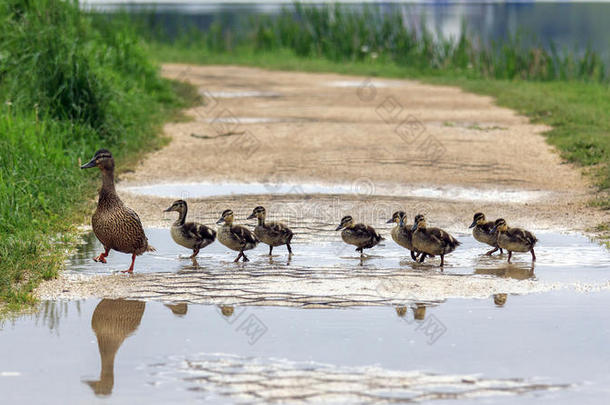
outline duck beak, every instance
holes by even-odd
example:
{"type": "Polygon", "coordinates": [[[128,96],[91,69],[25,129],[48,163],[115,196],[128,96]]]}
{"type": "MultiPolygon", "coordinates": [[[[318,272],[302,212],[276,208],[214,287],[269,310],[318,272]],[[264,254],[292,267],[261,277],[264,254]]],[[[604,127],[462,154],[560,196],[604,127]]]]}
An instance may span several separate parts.
{"type": "Polygon", "coordinates": [[[255,214],[254,213],[250,214],[247,218],[248,219],[253,219],[255,218],[255,214]]]}
{"type": "Polygon", "coordinates": [[[224,218],[221,217],[216,223],[216,224],[220,224],[224,222],[225,221],[224,218]]]}
{"type": "Polygon", "coordinates": [[[393,218],[389,219],[386,223],[391,223],[395,222],[393,218]]]}
{"type": "Polygon", "coordinates": [[[474,228],[476,225],[476,221],[473,221],[471,225],[470,224],[469,229],[472,228],[474,228]]]}
{"type": "Polygon", "coordinates": [[[341,224],[334,230],[337,231],[341,230],[344,226],[341,224]]]}
{"type": "Polygon", "coordinates": [[[83,169],[91,168],[96,166],[96,162],[95,158],[93,158],[87,163],[81,166],[80,168],[83,169]]]}
{"type": "Polygon", "coordinates": [[[418,224],[416,223],[414,223],[411,229],[413,231],[415,231],[417,228],[418,224]]]}

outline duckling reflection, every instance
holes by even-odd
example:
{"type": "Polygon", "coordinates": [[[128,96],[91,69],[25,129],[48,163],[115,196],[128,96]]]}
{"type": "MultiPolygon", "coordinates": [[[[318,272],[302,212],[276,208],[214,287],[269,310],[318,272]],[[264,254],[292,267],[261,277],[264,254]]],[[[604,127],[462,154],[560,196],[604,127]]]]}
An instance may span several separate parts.
{"type": "Polygon", "coordinates": [[[96,395],[111,395],[114,383],[114,363],[116,354],[125,339],[136,331],[140,324],[145,308],[145,302],[120,299],[104,299],[97,306],[92,317],[91,326],[97,338],[101,361],[101,369],[99,381],[85,381],[93,390],[96,395]]]}
{"type": "Polygon", "coordinates": [[[419,303],[418,302],[414,308],[413,309],[412,307],[413,311],[414,320],[424,320],[425,318],[426,310],[426,306],[423,304],[419,303]]]}
{"type": "Polygon", "coordinates": [[[171,310],[173,314],[179,317],[182,317],[187,314],[188,308],[188,307],[187,303],[178,303],[176,304],[165,304],[165,306],[171,310]]]}
{"type": "Polygon", "coordinates": [[[398,317],[402,318],[406,315],[407,311],[407,307],[405,306],[397,306],[395,309],[398,317]]]}
{"type": "Polygon", "coordinates": [[[500,307],[504,306],[507,300],[507,294],[505,293],[499,293],[493,295],[494,304],[499,307],[500,307]]]}
{"type": "Polygon", "coordinates": [[[528,268],[520,267],[512,265],[508,265],[504,267],[498,268],[476,268],[474,273],[480,275],[491,275],[503,278],[511,278],[517,280],[525,280],[530,279],[535,277],[534,270],[534,266],[532,263],[532,266],[528,268]]]}
{"type": "Polygon", "coordinates": [[[232,316],[234,312],[234,306],[224,305],[219,306],[219,307],[223,316],[228,317],[232,316]]]}

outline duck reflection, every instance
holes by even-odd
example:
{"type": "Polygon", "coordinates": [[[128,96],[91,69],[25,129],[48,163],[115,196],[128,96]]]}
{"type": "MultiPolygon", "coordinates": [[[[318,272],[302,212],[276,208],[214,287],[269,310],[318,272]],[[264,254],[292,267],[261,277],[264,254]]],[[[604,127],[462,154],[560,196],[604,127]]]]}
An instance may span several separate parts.
{"type": "Polygon", "coordinates": [[[493,295],[494,304],[499,307],[503,307],[507,300],[507,294],[505,293],[499,293],[493,295]]]}
{"type": "MultiPolygon", "coordinates": [[[[426,312],[426,305],[422,303],[417,303],[411,307],[413,314],[413,320],[424,320],[426,312]]],[[[407,306],[396,306],[395,310],[398,317],[403,318],[407,315],[407,306]]]]}
{"type": "Polygon", "coordinates": [[[182,317],[187,314],[188,308],[188,307],[187,303],[178,303],[176,304],[165,304],[165,306],[171,310],[173,314],[179,317],[182,317]]]}
{"type": "Polygon", "coordinates": [[[504,278],[511,278],[517,280],[524,280],[536,277],[535,276],[534,271],[534,266],[532,263],[531,267],[521,267],[514,265],[509,265],[497,268],[476,268],[474,272],[475,274],[484,275],[491,275],[504,278]]]}
{"type": "Polygon", "coordinates": [[[145,308],[145,303],[138,301],[119,299],[104,299],[97,306],[93,314],[91,324],[93,330],[96,334],[101,361],[101,369],[99,381],[85,381],[93,390],[96,395],[111,395],[114,383],[114,366],[115,356],[125,339],[136,331],[140,324],[145,308]]]}

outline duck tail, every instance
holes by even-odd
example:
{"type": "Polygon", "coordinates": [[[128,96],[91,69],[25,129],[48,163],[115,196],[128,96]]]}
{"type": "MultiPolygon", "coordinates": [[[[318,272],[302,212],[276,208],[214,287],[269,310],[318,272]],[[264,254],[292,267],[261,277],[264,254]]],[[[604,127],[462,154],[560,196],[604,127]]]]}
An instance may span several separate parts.
{"type": "Polygon", "coordinates": [[[156,250],[156,248],[150,245],[148,245],[145,251],[148,252],[155,252],[156,250]]]}

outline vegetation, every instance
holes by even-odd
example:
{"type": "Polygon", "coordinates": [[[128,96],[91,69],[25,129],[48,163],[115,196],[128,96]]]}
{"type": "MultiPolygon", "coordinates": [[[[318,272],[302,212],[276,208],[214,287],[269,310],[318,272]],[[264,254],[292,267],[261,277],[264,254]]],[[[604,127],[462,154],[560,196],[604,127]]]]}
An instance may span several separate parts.
{"type": "Polygon", "coordinates": [[[113,150],[121,163],[125,156],[158,146],[162,141],[156,134],[160,122],[184,102],[176,91],[188,91],[160,78],[157,67],[148,59],[135,33],[126,26],[103,29],[93,26],[91,18],[80,11],[76,3],[59,0],[10,0],[0,4],[0,301],[13,306],[31,301],[30,293],[40,280],[54,277],[65,256],[66,243],[70,241],[72,226],[83,222],[85,209],[89,211],[94,189],[93,177],[78,170],[78,158],[89,159],[97,148],[106,147],[113,150]]]}

